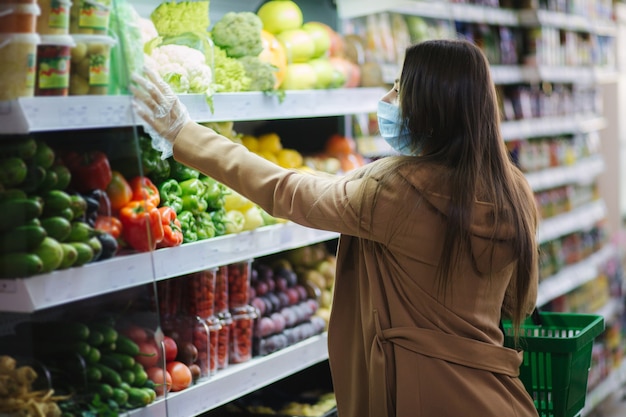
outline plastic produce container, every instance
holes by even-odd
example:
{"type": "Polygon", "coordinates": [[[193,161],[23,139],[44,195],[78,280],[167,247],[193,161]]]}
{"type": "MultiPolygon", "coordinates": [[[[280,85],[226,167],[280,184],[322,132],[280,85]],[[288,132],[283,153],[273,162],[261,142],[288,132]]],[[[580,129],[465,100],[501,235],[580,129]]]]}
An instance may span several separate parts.
{"type": "Polygon", "coordinates": [[[219,267],[216,272],[215,295],[215,300],[214,309],[217,314],[228,311],[229,307],[228,286],[228,266],[224,265],[219,267]]]}
{"type": "Polygon", "coordinates": [[[249,293],[251,277],[251,268],[252,260],[240,262],[228,265],[228,284],[229,306],[232,309],[245,306],[249,304],[249,293]]]}
{"type": "Polygon", "coordinates": [[[196,348],[198,353],[195,363],[200,369],[200,376],[205,377],[210,375],[210,359],[211,353],[210,332],[210,328],[207,324],[206,320],[196,317],[193,334],[193,344],[196,348]]]}
{"type": "Polygon", "coordinates": [[[112,0],[74,0],[70,10],[70,33],[75,34],[85,34],[106,35],[108,32],[111,6],[112,0]]]}
{"type": "Polygon", "coordinates": [[[220,370],[226,368],[229,362],[229,356],[230,336],[233,320],[232,315],[228,312],[223,312],[218,314],[221,326],[221,328],[218,333],[217,348],[217,369],[220,370]]]}
{"type": "Polygon", "coordinates": [[[0,4],[0,33],[36,33],[37,19],[41,12],[40,7],[36,4],[12,3],[0,4]]]}
{"type": "Polygon", "coordinates": [[[209,368],[209,375],[213,375],[217,372],[218,368],[218,347],[219,333],[222,328],[221,322],[218,317],[213,316],[206,319],[206,324],[208,328],[209,334],[209,356],[208,360],[209,368]]]}
{"type": "Polygon", "coordinates": [[[36,34],[0,34],[0,101],[13,100],[22,97],[32,97],[34,93],[36,65],[36,58],[37,46],[40,42],[40,36],[36,34]]]}
{"type": "Polygon", "coordinates": [[[96,35],[73,35],[76,45],[71,51],[71,65],[69,95],[106,95],[108,91],[108,87],[110,75],[110,56],[111,48],[115,46],[116,42],[114,38],[108,36],[96,35]]]}
{"type": "Polygon", "coordinates": [[[233,321],[230,338],[230,350],[229,363],[233,364],[245,362],[252,358],[254,319],[258,316],[257,311],[254,307],[250,305],[240,307],[236,308],[231,311],[233,321]]]}
{"type": "Polygon", "coordinates": [[[67,96],[69,91],[70,57],[71,48],[75,45],[73,38],[68,35],[45,35],[41,37],[41,42],[37,47],[37,64],[35,90],[35,96],[67,96]]]}
{"type": "Polygon", "coordinates": [[[214,315],[215,285],[217,268],[198,272],[188,276],[187,301],[190,314],[198,316],[204,319],[214,315]]]}
{"type": "Polygon", "coordinates": [[[39,5],[41,9],[41,13],[37,19],[37,32],[41,35],[65,35],[69,33],[70,9],[72,4],[70,0],[39,0],[39,5]]]}

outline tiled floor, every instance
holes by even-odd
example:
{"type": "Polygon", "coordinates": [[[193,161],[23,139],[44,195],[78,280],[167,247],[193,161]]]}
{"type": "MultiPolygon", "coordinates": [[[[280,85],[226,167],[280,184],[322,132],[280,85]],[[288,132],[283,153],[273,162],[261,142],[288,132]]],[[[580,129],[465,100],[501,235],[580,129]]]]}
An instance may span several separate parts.
{"type": "Polygon", "coordinates": [[[609,397],[602,403],[600,404],[589,414],[585,417],[626,417],[626,390],[622,389],[614,393],[609,397]]]}

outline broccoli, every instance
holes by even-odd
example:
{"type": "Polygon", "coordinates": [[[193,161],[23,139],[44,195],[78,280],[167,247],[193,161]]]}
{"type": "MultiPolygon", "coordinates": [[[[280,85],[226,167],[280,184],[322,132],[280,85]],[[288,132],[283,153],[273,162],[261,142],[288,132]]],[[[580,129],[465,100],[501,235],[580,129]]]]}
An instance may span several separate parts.
{"type": "Polygon", "coordinates": [[[252,56],[245,56],[237,60],[242,63],[246,74],[251,80],[248,91],[262,91],[267,92],[275,89],[276,81],[276,75],[277,67],[267,62],[261,61],[258,57],[252,56]]]}
{"type": "Polygon", "coordinates": [[[251,80],[246,74],[243,64],[237,59],[229,58],[224,50],[216,46],[214,49],[213,61],[214,59],[214,87],[216,92],[234,92],[247,91],[249,87],[251,80]]]}
{"type": "Polygon", "coordinates": [[[225,51],[228,56],[232,58],[239,58],[245,56],[258,56],[263,49],[261,34],[263,26],[262,22],[258,16],[252,12],[227,12],[219,21],[215,23],[211,32],[214,43],[225,51]]]}

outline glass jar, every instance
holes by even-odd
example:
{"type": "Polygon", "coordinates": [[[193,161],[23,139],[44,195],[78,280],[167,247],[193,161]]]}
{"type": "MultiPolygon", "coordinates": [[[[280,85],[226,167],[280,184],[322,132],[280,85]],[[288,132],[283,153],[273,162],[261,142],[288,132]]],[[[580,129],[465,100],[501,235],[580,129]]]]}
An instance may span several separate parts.
{"type": "Polygon", "coordinates": [[[224,265],[217,268],[216,274],[215,289],[215,293],[214,310],[216,314],[228,311],[229,307],[228,286],[228,266],[224,265]]]}
{"type": "Polygon", "coordinates": [[[209,358],[208,362],[209,366],[209,375],[213,375],[217,372],[218,368],[218,347],[219,333],[222,329],[222,325],[220,319],[216,316],[212,316],[207,318],[205,322],[209,331],[209,358]]]}
{"type": "Polygon", "coordinates": [[[193,344],[197,350],[197,358],[194,363],[200,368],[200,377],[206,377],[211,375],[210,368],[210,360],[209,360],[211,352],[210,339],[210,329],[205,320],[197,316],[196,318],[193,335],[193,344]]]}
{"type": "Polygon", "coordinates": [[[218,317],[220,321],[221,327],[220,331],[218,332],[217,349],[217,370],[225,369],[229,362],[230,336],[233,320],[232,316],[230,312],[223,312],[218,314],[218,317]]]}
{"type": "Polygon", "coordinates": [[[251,270],[252,259],[251,260],[235,263],[228,265],[228,283],[229,305],[230,309],[233,309],[245,306],[249,304],[249,297],[251,270]]]}
{"type": "Polygon", "coordinates": [[[233,322],[231,330],[230,341],[230,347],[229,364],[241,363],[250,360],[252,356],[252,350],[253,334],[254,320],[258,315],[256,309],[250,305],[245,305],[231,310],[233,322]]]}
{"type": "Polygon", "coordinates": [[[205,319],[214,315],[215,287],[217,268],[197,272],[188,276],[187,281],[187,303],[190,315],[198,316],[205,319]]]}

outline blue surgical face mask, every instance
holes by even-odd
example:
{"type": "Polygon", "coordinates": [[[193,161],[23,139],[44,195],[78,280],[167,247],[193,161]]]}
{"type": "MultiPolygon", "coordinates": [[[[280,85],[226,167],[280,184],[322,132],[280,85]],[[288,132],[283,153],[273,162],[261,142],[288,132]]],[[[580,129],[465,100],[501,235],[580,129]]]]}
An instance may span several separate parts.
{"type": "Polygon", "coordinates": [[[379,131],[384,140],[396,151],[403,155],[417,155],[421,153],[421,146],[414,150],[415,145],[406,124],[401,122],[399,107],[400,106],[383,101],[379,101],[377,114],[379,131]]]}

